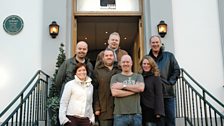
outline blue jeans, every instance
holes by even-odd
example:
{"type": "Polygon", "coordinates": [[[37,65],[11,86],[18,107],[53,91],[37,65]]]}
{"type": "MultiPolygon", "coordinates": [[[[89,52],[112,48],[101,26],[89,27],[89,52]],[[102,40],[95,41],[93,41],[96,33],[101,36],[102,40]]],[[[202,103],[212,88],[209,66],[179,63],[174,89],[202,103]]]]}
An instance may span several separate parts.
{"type": "Polygon", "coordinates": [[[176,118],[175,111],[176,113],[175,107],[176,109],[175,105],[176,107],[176,99],[174,98],[164,98],[165,115],[165,126],[176,126],[175,120],[176,118]]]}
{"type": "Polygon", "coordinates": [[[142,115],[140,114],[129,114],[125,115],[114,115],[114,126],[142,126],[142,115]]]}

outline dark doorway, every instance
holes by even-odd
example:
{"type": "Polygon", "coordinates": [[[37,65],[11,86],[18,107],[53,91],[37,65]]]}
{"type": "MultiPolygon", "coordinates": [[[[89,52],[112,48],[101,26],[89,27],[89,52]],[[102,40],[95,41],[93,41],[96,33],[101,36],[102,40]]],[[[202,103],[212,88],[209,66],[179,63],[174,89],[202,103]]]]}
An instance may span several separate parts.
{"type": "Polygon", "coordinates": [[[133,50],[134,44],[136,37],[138,34],[138,25],[139,17],[131,16],[124,16],[126,17],[118,16],[107,16],[109,17],[97,16],[92,17],[90,16],[85,17],[83,16],[79,16],[81,17],[76,17],[77,21],[77,41],[83,40],[87,42],[89,47],[88,56],[94,64],[98,53],[103,50],[107,47],[107,42],[109,35],[113,32],[118,32],[120,35],[120,48],[124,49],[125,50],[131,55],[133,54],[133,50]]]}

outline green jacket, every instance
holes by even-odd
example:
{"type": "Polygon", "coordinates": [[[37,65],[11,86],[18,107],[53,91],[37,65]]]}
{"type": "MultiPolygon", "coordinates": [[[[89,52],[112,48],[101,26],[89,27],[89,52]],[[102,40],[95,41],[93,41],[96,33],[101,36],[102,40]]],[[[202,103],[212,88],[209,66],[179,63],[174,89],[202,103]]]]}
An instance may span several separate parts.
{"type": "Polygon", "coordinates": [[[112,93],[111,95],[110,85],[111,77],[116,74],[119,73],[120,73],[120,69],[115,64],[112,70],[108,69],[104,64],[99,64],[101,65],[96,66],[94,70],[94,74],[96,81],[96,82],[98,85],[97,92],[98,90],[97,94],[94,99],[95,99],[94,103],[94,107],[95,111],[101,111],[101,113],[99,117],[100,120],[111,119],[113,118],[114,103],[112,93]]]}

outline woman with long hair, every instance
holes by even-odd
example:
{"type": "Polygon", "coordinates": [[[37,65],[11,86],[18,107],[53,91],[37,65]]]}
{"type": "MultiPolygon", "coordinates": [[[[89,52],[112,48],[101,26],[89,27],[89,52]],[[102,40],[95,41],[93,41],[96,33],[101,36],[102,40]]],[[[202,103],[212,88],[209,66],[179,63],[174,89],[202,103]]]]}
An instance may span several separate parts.
{"type": "Polygon", "coordinates": [[[149,56],[144,56],[141,61],[140,63],[141,65],[141,71],[140,71],[144,78],[145,88],[144,92],[141,93],[141,104],[142,110],[143,126],[158,126],[156,125],[160,123],[160,118],[163,116],[165,116],[164,107],[163,96],[161,78],[160,80],[160,75],[158,67],[154,60],[149,56]]]}

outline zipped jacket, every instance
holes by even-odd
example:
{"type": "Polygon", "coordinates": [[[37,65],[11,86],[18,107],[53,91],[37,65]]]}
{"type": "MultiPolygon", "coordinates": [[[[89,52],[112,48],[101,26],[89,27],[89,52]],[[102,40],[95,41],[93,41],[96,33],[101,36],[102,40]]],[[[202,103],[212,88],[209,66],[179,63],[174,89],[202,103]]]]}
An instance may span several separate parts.
{"type": "Polygon", "coordinates": [[[170,52],[163,51],[163,49],[160,49],[159,55],[156,57],[153,55],[152,50],[150,50],[149,55],[150,56],[154,59],[158,66],[160,71],[160,76],[162,81],[163,87],[163,94],[164,98],[168,98],[175,97],[175,88],[174,86],[180,74],[180,68],[177,61],[172,53],[170,52]]]}
{"type": "Polygon", "coordinates": [[[99,64],[94,70],[94,75],[96,80],[97,88],[97,95],[95,95],[94,99],[94,107],[95,111],[100,111],[101,113],[99,117],[100,120],[111,119],[113,118],[114,103],[114,99],[111,93],[110,86],[111,77],[116,74],[119,73],[120,73],[120,69],[118,68],[116,64],[114,64],[112,71],[103,64],[99,64]]]}

